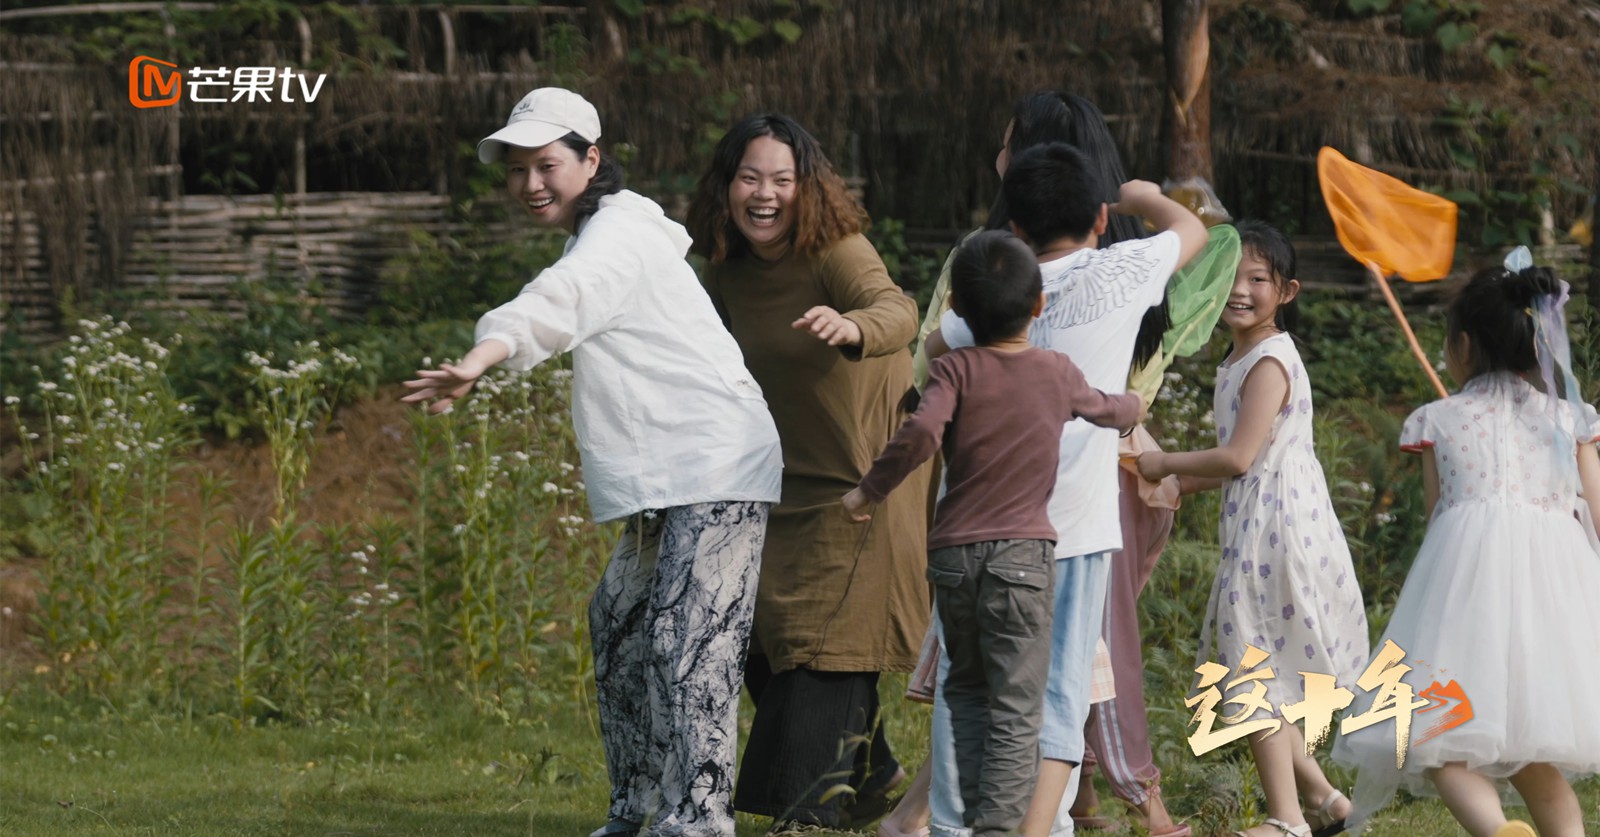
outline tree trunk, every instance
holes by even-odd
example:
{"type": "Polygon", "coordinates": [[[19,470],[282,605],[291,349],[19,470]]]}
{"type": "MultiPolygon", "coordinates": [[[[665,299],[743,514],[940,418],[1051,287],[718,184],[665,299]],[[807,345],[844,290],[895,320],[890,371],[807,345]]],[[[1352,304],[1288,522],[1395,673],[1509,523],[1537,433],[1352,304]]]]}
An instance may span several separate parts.
{"type": "Polygon", "coordinates": [[[1587,301],[1592,311],[1600,312],[1600,165],[1596,167],[1596,184],[1594,192],[1597,202],[1592,209],[1590,229],[1591,241],[1588,255],[1589,277],[1587,293],[1587,301]]]}
{"type": "Polygon", "coordinates": [[[1167,80],[1167,104],[1165,126],[1169,144],[1168,178],[1175,181],[1190,177],[1203,177],[1208,183],[1214,179],[1210,138],[1210,101],[1208,0],[1162,0],[1162,28],[1167,80]]]}

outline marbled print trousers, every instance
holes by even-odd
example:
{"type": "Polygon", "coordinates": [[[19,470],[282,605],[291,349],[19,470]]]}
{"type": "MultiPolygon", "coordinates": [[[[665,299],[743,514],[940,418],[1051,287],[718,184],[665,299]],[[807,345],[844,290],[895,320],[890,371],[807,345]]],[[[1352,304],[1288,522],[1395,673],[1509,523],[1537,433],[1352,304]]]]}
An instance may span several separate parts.
{"type": "Polygon", "coordinates": [[[734,780],[739,700],[769,509],[769,503],[724,501],[675,507],[631,517],[588,608],[602,736],[612,789],[610,819],[642,824],[651,837],[731,837],[735,833],[731,796],[734,780]]]}

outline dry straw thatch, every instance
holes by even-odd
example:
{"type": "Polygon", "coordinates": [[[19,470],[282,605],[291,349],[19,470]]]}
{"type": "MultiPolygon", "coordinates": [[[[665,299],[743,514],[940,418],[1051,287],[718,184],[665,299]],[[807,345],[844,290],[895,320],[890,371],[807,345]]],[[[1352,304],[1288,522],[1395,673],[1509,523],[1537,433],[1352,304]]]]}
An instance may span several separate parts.
{"type": "MultiPolygon", "coordinates": [[[[136,219],[180,206],[183,193],[404,192],[465,195],[483,172],[468,150],[532,85],[565,84],[580,89],[601,107],[609,147],[627,153],[632,179],[667,197],[686,193],[720,130],[744,112],[786,110],[813,128],[844,173],[859,177],[874,215],[900,218],[914,228],[946,231],[970,224],[997,186],[990,165],[1014,96],[1046,86],[1083,92],[1107,113],[1133,176],[1161,179],[1166,159],[1160,122],[1164,92],[1158,0],[1044,2],[1040,0],[815,0],[779,4],[748,0],[648,3],[635,17],[599,0],[582,7],[349,7],[336,15],[327,5],[244,20],[228,11],[174,13],[169,54],[200,66],[276,65],[333,74],[316,103],[135,110],[126,99],[126,54],[97,63],[41,27],[6,22],[0,41],[7,82],[0,86],[0,194],[4,194],[0,306],[31,296],[53,301],[114,286],[126,272],[136,219]]],[[[1326,229],[1310,163],[1325,143],[1415,182],[1475,190],[1540,188],[1563,179],[1590,185],[1597,179],[1593,138],[1600,134],[1600,9],[1593,0],[1536,0],[1483,4],[1476,40],[1448,54],[1434,39],[1404,37],[1398,15],[1341,19],[1332,0],[1216,0],[1212,3],[1213,135],[1219,191],[1234,212],[1266,216],[1303,232],[1326,229]],[[1523,60],[1549,68],[1548,80],[1491,65],[1485,50],[1503,35],[1523,60]],[[1472,102],[1486,115],[1464,128],[1441,120],[1472,102]],[[1473,146],[1483,164],[1464,168],[1455,149],[1473,146]],[[1529,162],[1538,160],[1551,174],[1535,176],[1529,162]]],[[[1563,227],[1581,196],[1557,192],[1553,215],[1563,227]]],[[[443,203],[437,223],[460,220],[443,203]]]]}

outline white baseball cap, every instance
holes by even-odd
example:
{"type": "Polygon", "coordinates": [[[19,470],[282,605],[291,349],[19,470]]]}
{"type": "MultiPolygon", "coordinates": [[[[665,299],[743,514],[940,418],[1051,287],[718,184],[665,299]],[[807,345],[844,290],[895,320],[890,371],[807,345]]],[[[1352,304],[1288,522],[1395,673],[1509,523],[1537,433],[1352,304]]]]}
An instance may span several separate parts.
{"type": "Polygon", "coordinates": [[[492,163],[501,159],[507,145],[529,148],[538,148],[560,139],[570,133],[575,133],[590,143],[595,143],[601,135],[600,119],[594,106],[578,94],[562,88],[546,87],[529,92],[512,110],[506,126],[478,143],[478,155],[481,162],[492,163]]]}

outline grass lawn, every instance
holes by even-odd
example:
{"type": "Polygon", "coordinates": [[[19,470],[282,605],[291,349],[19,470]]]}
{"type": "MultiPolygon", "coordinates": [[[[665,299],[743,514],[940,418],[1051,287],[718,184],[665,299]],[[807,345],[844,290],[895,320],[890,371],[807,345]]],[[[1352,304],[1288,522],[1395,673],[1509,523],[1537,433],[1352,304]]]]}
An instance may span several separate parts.
{"type": "MultiPolygon", "coordinates": [[[[583,835],[604,820],[607,788],[605,769],[591,716],[575,705],[559,707],[538,721],[506,724],[462,711],[426,718],[237,729],[229,718],[130,720],[14,697],[0,708],[0,738],[5,756],[0,778],[0,833],[19,835],[89,834],[166,835],[583,835]]],[[[1461,834],[1440,804],[1430,799],[1392,809],[1371,833],[1380,837],[1461,834]]],[[[891,703],[891,738],[905,742],[907,762],[921,761],[927,712],[898,700],[891,703]]],[[[1600,827],[1600,783],[1591,780],[1580,787],[1592,834],[1600,827]]],[[[766,821],[740,816],[740,837],[761,835],[766,821]]],[[[1169,774],[1192,775],[1194,770],[1176,764],[1169,774]]],[[[884,685],[887,694],[904,682],[892,677],[884,685]]]]}

